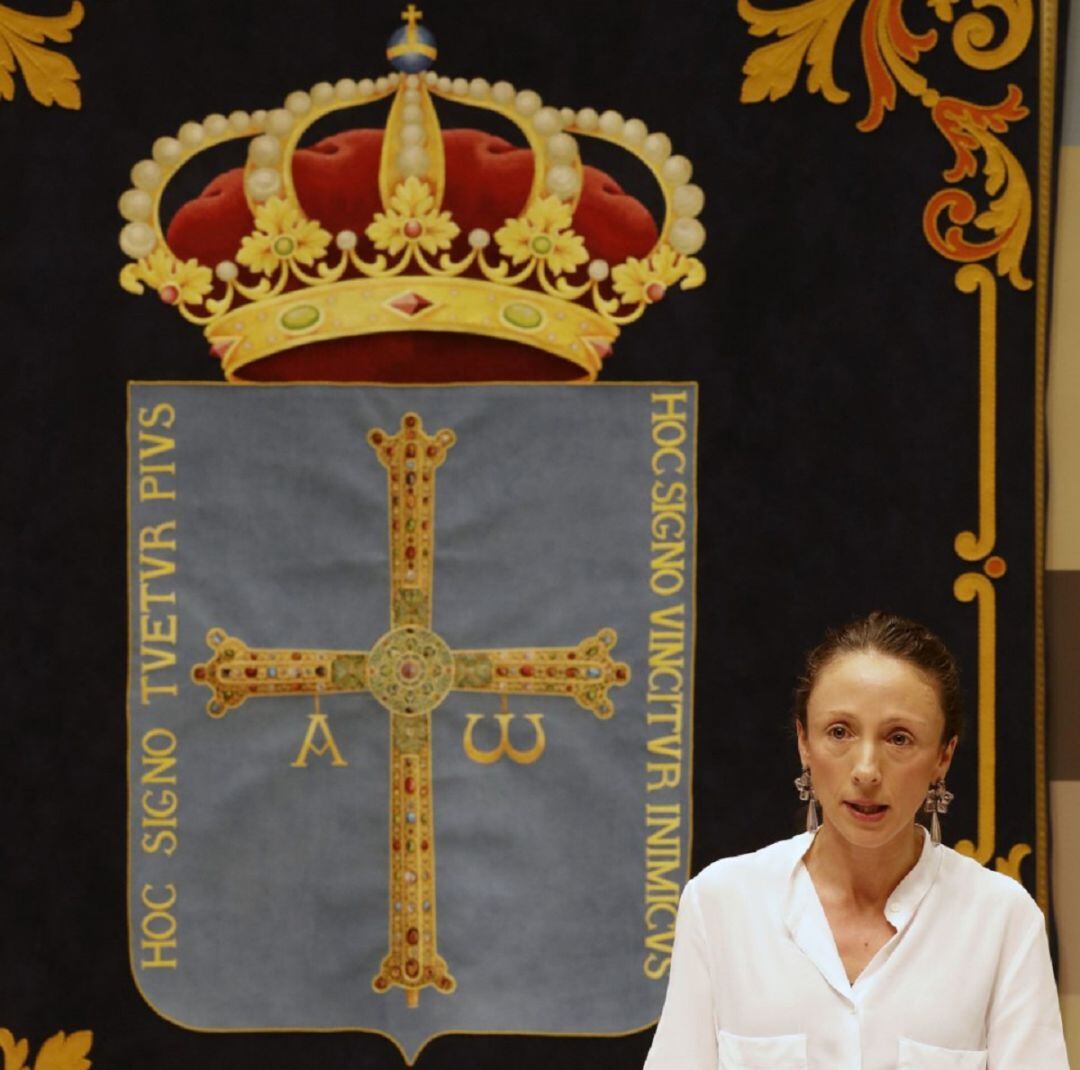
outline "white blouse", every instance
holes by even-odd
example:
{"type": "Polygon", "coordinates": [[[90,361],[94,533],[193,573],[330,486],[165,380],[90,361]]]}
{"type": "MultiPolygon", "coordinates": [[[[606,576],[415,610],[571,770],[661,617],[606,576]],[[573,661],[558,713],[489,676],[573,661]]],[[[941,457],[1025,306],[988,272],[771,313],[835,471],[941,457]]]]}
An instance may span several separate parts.
{"type": "Polygon", "coordinates": [[[1021,884],[943,846],[933,846],[926,832],[920,859],[889,897],[884,915],[897,931],[850,984],[825,914],[803,858],[813,838],[809,832],[752,853],[715,862],[687,884],[680,900],[667,998],[644,1070],[1069,1070],[1043,914],[1021,884]]]}

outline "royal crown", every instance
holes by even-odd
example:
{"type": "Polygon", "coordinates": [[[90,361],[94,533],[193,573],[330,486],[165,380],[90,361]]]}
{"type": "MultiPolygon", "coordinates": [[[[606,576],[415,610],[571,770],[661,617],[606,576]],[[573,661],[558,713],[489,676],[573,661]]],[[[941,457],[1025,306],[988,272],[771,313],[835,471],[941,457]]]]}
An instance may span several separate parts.
{"type": "Polygon", "coordinates": [[[704,282],[705,268],[695,257],[706,236],[698,218],[704,199],[685,156],[673,155],[669,138],[615,112],[546,107],[537,93],[507,83],[440,76],[430,69],[436,57],[435,41],[411,3],[386,49],[394,71],[375,80],[326,82],[290,94],[278,110],[210,115],[154,142],[152,157],[133,166],[132,187],[120,197],[121,248],[133,260],[121,270],[120,283],[135,294],[149,286],[204,332],[228,379],[323,379],[443,381],[454,379],[595,379],[622,326],[638,318],[676,283],[686,290],[704,282]],[[209,148],[237,138],[250,138],[246,166],[215,179],[201,198],[182,207],[164,234],[159,216],[163,190],[188,159],[209,148]],[[662,191],[665,216],[660,224],[603,173],[582,165],[575,135],[598,138],[624,148],[650,168],[662,191]],[[497,112],[521,129],[529,149],[518,149],[479,131],[441,130],[433,102],[436,98],[497,112]],[[348,131],[302,150],[298,145],[306,129],[331,112],[369,104],[392,97],[386,128],[348,131]],[[415,343],[471,335],[470,352],[419,361],[415,343]]]}

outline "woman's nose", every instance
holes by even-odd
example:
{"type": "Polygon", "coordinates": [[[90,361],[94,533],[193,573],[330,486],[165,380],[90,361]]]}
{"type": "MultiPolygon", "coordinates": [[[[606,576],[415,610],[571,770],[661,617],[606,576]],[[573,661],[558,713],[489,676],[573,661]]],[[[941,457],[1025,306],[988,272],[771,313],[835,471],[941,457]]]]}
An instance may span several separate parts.
{"type": "Polygon", "coordinates": [[[860,785],[876,784],[880,779],[880,767],[876,748],[872,742],[867,741],[860,744],[855,756],[855,762],[852,773],[853,780],[860,785]]]}

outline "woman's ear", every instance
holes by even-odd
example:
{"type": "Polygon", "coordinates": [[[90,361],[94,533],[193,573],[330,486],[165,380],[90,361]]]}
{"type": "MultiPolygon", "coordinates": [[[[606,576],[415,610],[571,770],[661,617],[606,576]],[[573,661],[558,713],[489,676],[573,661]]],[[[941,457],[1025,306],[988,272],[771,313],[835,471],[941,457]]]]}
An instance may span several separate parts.
{"type": "Polygon", "coordinates": [[[942,746],[938,763],[935,769],[934,780],[937,781],[945,778],[951,765],[952,758],[958,743],[958,737],[954,735],[947,743],[942,746]]]}
{"type": "Polygon", "coordinates": [[[807,744],[806,733],[802,721],[798,719],[796,721],[796,729],[799,754],[802,767],[806,769],[809,765],[809,758],[807,744]]]}

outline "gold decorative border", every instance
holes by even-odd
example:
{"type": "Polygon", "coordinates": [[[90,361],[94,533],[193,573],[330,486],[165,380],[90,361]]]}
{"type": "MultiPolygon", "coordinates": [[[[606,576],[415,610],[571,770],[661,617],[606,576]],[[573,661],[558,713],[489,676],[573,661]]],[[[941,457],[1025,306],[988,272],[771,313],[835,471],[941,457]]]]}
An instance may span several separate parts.
{"type": "MultiPolygon", "coordinates": [[[[89,1029],[68,1034],[60,1031],[42,1042],[34,1063],[34,1070],[89,1070],[92,1064],[86,1056],[92,1044],[94,1034],[89,1029]]],[[[29,1049],[29,1042],[25,1039],[17,1041],[8,1029],[0,1029],[0,1052],[3,1056],[3,1070],[25,1070],[29,1049]]]]}
{"type": "Polygon", "coordinates": [[[1048,910],[1050,887],[1048,851],[1049,828],[1046,750],[1046,673],[1044,588],[1045,581],[1046,493],[1046,458],[1045,454],[1046,414],[1045,405],[1049,301],[1051,220],[1058,30],[1058,12],[1056,0],[1042,0],[1040,7],[1039,68],[1039,102],[1036,277],[1035,401],[1034,454],[1035,478],[1034,501],[1035,584],[1034,588],[1035,662],[1034,697],[1036,804],[1036,898],[1044,912],[1048,910]]]}
{"type": "Polygon", "coordinates": [[[0,100],[12,101],[15,94],[15,71],[20,70],[32,98],[46,107],[55,103],[66,109],[77,110],[81,108],[81,93],[76,83],[80,76],[73,62],[62,54],[41,46],[46,39],[64,44],[72,40],[71,30],[82,22],[85,10],[79,0],[74,0],[66,15],[52,17],[28,14],[0,5],[0,100]]]}
{"type": "MultiPolygon", "coordinates": [[[[981,261],[992,261],[997,274],[1022,292],[1033,286],[1020,267],[1032,221],[1032,192],[1024,168],[998,135],[1029,115],[1020,87],[1010,84],[1000,102],[986,106],[940,93],[916,69],[921,55],[937,46],[938,29],[915,33],[904,22],[901,0],[866,0],[860,42],[869,93],[869,108],[857,128],[865,134],[877,129],[896,106],[898,85],[930,110],[933,122],[954,151],[953,165],[942,175],[950,185],[930,196],[922,220],[925,239],[943,257],[962,264],[953,281],[961,292],[979,295],[979,530],[959,532],[953,547],[962,560],[982,563],[982,572],[969,571],[956,578],[953,595],[961,601],[978,603],[978,815],[976,840],[960,840],[955,848],[985,864],[994,859],[996,830],[996,598],[993,581],[1005,576],[1006,561],[992,552],[996,539],[997,280],[981,261]],[[983,155],[984,192],[991,200],[981,213],[972,194],[958,184],[979,174],[976,152],[983,155]],[[990,236],[971,237],[969,226],[990,236]]],[[[1040,30],[1035,379],[1034,748],[1035,752],[1036,898],[1045,912],[1048,907],[1048,844],[1045,753],[1045,687],[1043,601],[1045,515],[1044,405],[1057,19],[1055,0],[1040,3],[1040,30]]],[[[753,36],[778,38],[753,50],[743,67],[742,102],[775,101],[791,92],[804,63],[808,69],[807,88],[837,105],[851,96],[833,80],[832,61],[839,32],[856,0],[809,0],[793,6],[764,11],[740,0],[737,8],[753,36]]],[[[966,65],[982,71],[997,70],[1026,52],[1034,25],[1033,0],[971,0],[976,10],[965,13],[953,26],[952,47],[966,65]],[[999,41],[999,28],[980,8],[996,7],[1007,26],[999,41]]],[[[1021,862],[1033,849],[1022,842],[994,862],[997,869],[1019,880],[1021,862]]],[[[941,23],[952,23],[958,0],[930,0],[929,6],[941,23]]]]}

